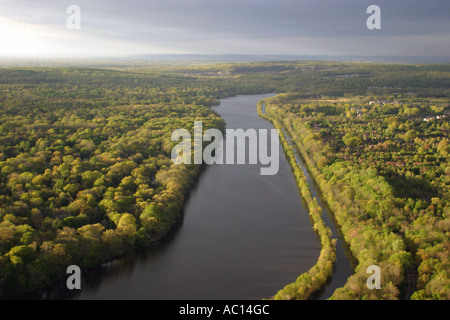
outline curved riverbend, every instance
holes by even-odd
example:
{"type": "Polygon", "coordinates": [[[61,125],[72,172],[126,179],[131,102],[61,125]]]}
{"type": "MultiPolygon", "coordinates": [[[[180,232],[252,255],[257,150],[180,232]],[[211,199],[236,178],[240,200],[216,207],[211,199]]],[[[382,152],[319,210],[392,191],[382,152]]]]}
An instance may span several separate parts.
{"type": "MultiPolygon", "coordinates": [[[[140,253],[127,256],[83,274],[81,290],[75,292],[65,289],[65,282],[58,287],[38,294],[41,299],[166,299],[170,300],[185,299],[206,299],[229,300],[263,299],[272,297],[279,289],[293,281],[316,263],[320,250],[320,243],[313,230],[309,215],[301,198],[289,164],[280,145],[279,173],[271,176],[260,176],[260,165],[213,165],[206,167],[185,205],[184,219],[172,235],[159,244],[140,253]]],[[[273,129],[272,124],[258,116],[256,105],[259,100],[274,95],[251,95],[223,99],[215,109],[226,120],[227,128],[242,129],[273,129]]]]}

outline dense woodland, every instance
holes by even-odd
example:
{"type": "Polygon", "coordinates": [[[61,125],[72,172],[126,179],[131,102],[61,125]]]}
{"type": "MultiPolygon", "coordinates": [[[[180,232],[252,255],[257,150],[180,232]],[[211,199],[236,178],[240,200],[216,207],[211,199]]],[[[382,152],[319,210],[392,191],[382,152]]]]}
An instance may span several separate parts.
{"type": "Polygon", "coordinates": [[[450,104],[442,101],[438,104],[424,101],[420,103],[388,97],[382,99],[368,96],[336,99],[306,99],[296,94],[284,94],[268,100],[266,109],[269,117],[279,121],[292,137],[308,164],[310,171],[320,186],[322,194],[332,210],[358,263],[355,274],[348,281],[345,287],[336,290],[332,299],[400,299],[405,285],[405,269],[412,266],[418,273],[418,287],[411,299],[450,299],[450,261],[449,257],[450,215],[450,156],[449,131],[450,104]],[[380,265],[382,276],[382,289],[370,291],[365,284],[368,277],[366,271],[369,265],[380,265]]]}
{"type": "MultiPolygon", "coordinates": [[[[265,63],[170,65],[151,64],[140,67],[121,66],[108,69],[75,67],[67,68],[2,68],[0,74],[0,294],[7,295],[33,290],[52,283],[64,275],[68,265],[76,264],[83,268],[94,266],[137,248],[147,246],[164,237],[181,215],[184,202],[201,168],[197,165],[173,165],[170,159],[172,130],[182,128],[192,130],[194,121],[201,120],[204,128],[224,128],[224,123],[211,107],[221,98],[242,94],[296,92],[281,95],[269,102],[268,115],[286,129],[304,156],[309,158],[310,167],[360,264],[358,272],[335,294],[336,298],[368,298],[375,294],[383,298],[398,298],[406,266],[416,263],[419,274],[419,289],[412,298],[449,299],[449,293],[449,158],[448,119],[450,92],[450,65],[387,65],[323,62],[265,63]],[[364,268],[368,263],[381,265],[385,269],[384,290],[366,293],[364,268]]],[[[323,229],[320,235],[324,248],[321,257],[325,264],[333,257],[333,243],[327,240],[329,231],[323,229]]],[[[321,271],[329,275],[331,268],[328,263],[321,271]]],[[[310,198],[310,210],[314,211],[314,202],[310,198]]],[[[314,224],[320,226],[320,218],[314,224]]]]}
{"type": "Polygon", "coordinates": [[[86,268],[107,261],[137,247],[144,247],[164,236],[180,216],[185,197],[195,181],[199,166],[173,165],[170,157],[172,148],[171,133],[178,128],[193,129],[194,120],[202,121],[205,128],[224,128],[224,122],[208,107],[216,100],[198,90],[180,92],[168,87],[159,88],[155,84],[164,85],[165,80],[153,77],[136,77],[108,71],[80,70],[4,70],[1,74],[2,87],[0,131],[0,215],[2,219],[0,226],[0,284],[5,293],[13,293],[36,289],[61,276],[70,263],[86,268]]]}

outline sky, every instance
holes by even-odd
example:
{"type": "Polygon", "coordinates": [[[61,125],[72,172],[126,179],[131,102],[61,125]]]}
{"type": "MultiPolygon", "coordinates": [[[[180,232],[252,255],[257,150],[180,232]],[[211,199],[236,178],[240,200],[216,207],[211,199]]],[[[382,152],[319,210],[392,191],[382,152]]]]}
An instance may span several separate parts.
{"type": "Polygon", "coordinates": [[[450,0],[216,0],[0,0],[0,56],[115,56],[146,54],[234,54],[271,55],[345,55],[378,56],[450,56],[450,0]],[[377,5],[380,9],[380,29],[369,29],[366,22],[373,14],[365,12],[370,5],[377,5]],[[76,5],[80,10],[79,19],[70,20],[75,17],[66,9],[71,5],[76,5]],[[67,20],[79,23],[80,29],[72,29],[67,26],[67,20]]]}

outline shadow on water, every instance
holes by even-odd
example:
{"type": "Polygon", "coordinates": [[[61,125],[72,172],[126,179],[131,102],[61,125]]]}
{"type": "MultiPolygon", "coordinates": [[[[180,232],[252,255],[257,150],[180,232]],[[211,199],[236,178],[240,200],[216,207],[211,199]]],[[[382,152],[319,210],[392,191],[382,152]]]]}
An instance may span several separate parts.
{"type": "Polygon", "coordinates": [[[81,290],[70,290],[67,288],[66,279],[61,279],[46,287],[32,292],[1,298],[4,300],[63,300],[78,299],[82,294],[82,290],[89,290],[94,293],[104,282],[117,277],[126,277],[132,274],[136,264],[146,260],[151,256],[163,255],[176,236],[183,223],[184,212],[181,217],[164,238],[154,243],[149,248],[137,248],[112,261],[81,271],[81,290]]]}

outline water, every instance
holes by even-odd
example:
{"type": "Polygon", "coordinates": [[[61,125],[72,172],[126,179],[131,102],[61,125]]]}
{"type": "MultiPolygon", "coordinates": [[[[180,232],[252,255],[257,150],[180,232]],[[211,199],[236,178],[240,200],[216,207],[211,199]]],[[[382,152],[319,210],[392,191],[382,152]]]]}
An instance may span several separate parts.
{"type": "Polygon", "coordinates": [[[295,153],[296,161],[302,169],[308,183],[312,197],[317,199],[318,204],[322,210],[322,218],[326,226],[329,227],[332,233],[332,238],[336,240],[336,260],[334,267],[333,275],[326,285],[316,296],[320,299],[327,299],[332,296],[335,290],[345,285],[349,277],[353,274],[354,267],[352,263],[353,258],[347,245],[343,240],[343,236],[336,227],[336,224],[328,207],[321,198],[319,188],[313,179],[312,180],[303,160],[299,155],[288,134],[283,130],[282,130],[285,137],[295,153]]]}
{"type": "MultiPolygon", "coordinates": [[[[140,253],[133,254],[83,274],[81,290],[74,292],[65,289],[64,282],[45,292],[40,292],[38,297],[44,299],[151,299],[184,300],[209,299],[224,300],[237,299],[241,300],[269,298],[286,285],[294,281],[302,273],[307,271],[316,263],[320,250],[320,243],[313,231],[311,221],[300,196],[293,174],[280,146],[280,160],[278,174],[271,176],[261,176],[259,165],[244,165],[228,164],[208,166],[200,177],[186,204],[183,221],[165,241],[140,253]]],[[[258,116],[256,107],[257,101],[271,95],[251,95],[223,99],[216,109],[226,122],[229,129],[273,129],[272,125],[258,116]]]]}

